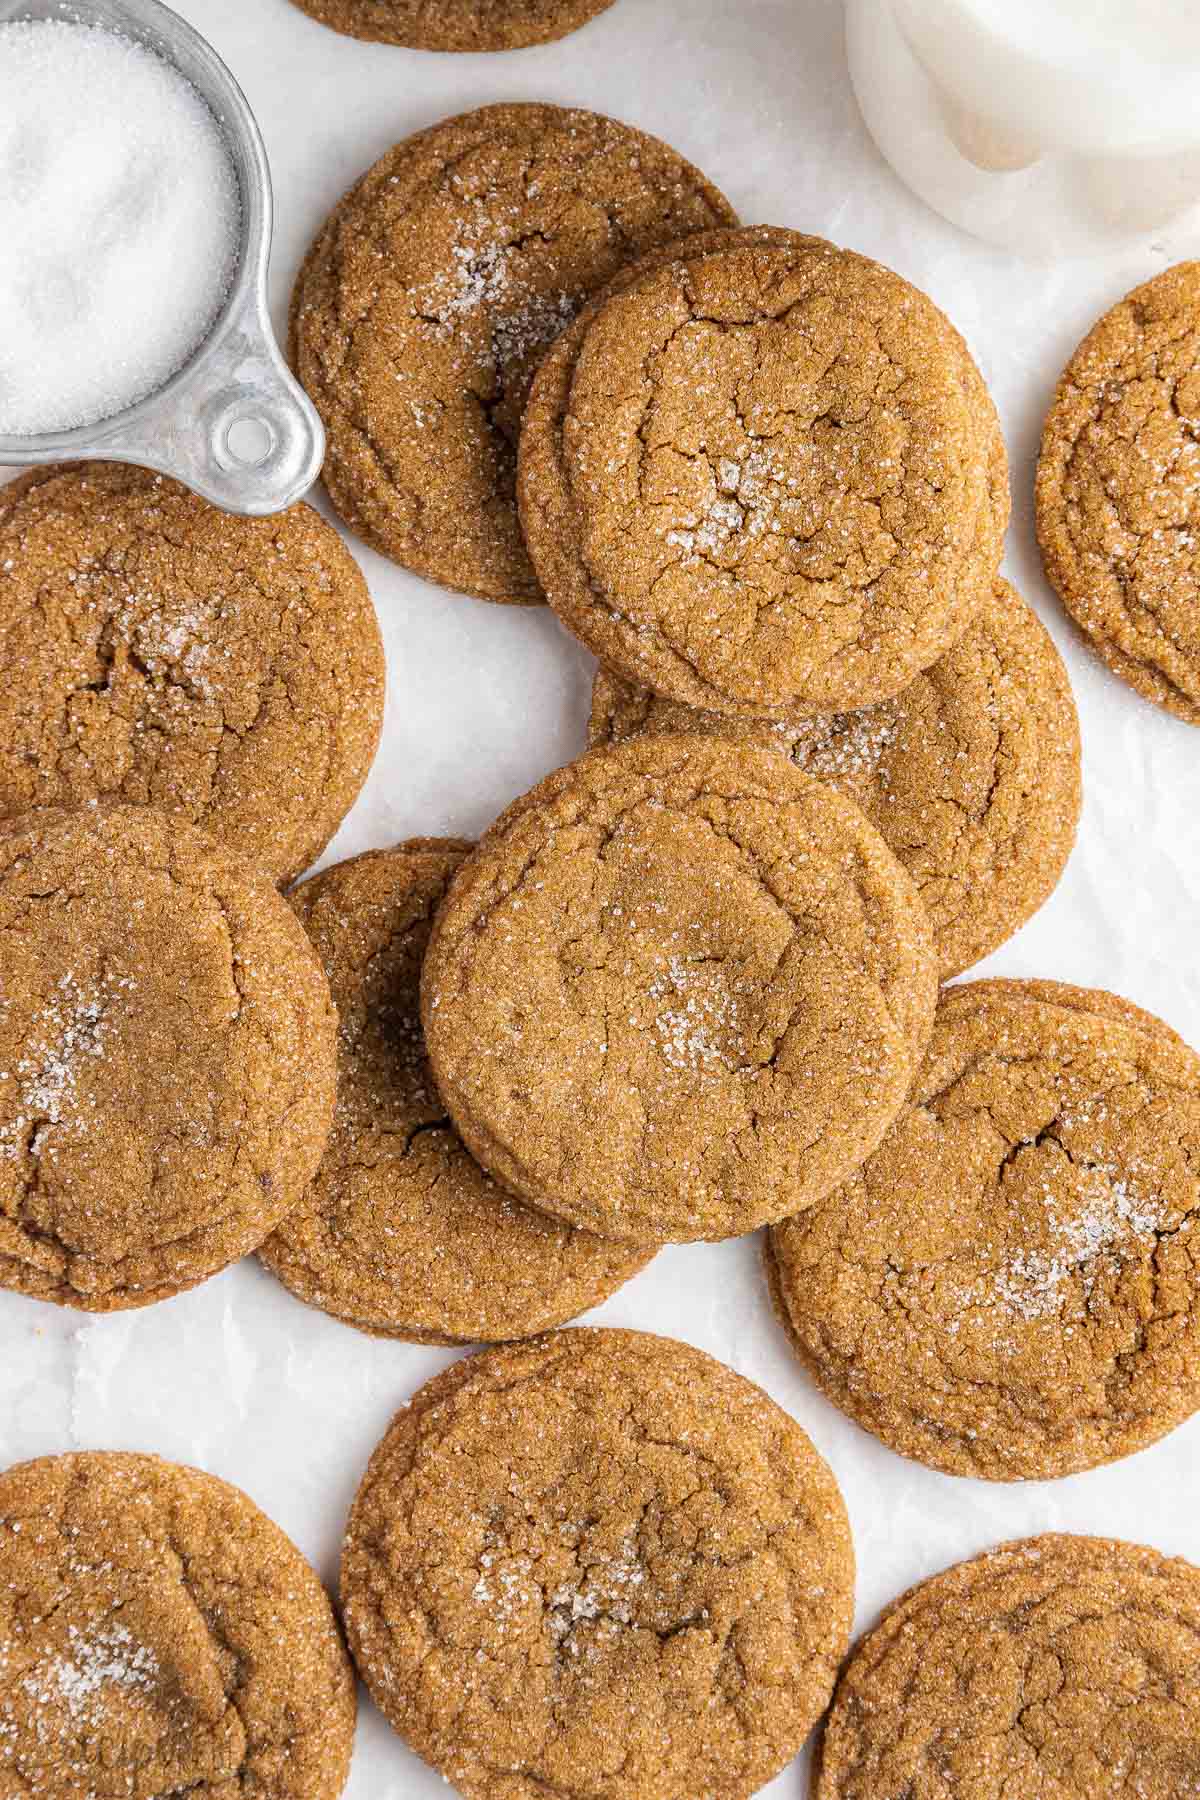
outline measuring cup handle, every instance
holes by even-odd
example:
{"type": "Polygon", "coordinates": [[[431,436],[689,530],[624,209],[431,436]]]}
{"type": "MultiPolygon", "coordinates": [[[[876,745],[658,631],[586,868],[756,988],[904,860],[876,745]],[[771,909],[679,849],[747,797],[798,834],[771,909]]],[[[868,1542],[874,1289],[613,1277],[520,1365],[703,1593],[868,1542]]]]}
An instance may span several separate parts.
{"type": "Polygon", "coordinates": [[[211,354],[201,356],[141,419],[104,439],[103,455],[139,464],[175,478],[223,510],[257,517],[281,511],[303,496],[316,480],[324,457],[325,435],[315,408],[283,362],[259,297],[250,295],[239,319],[228,321],[218,331],[211,354]]]}

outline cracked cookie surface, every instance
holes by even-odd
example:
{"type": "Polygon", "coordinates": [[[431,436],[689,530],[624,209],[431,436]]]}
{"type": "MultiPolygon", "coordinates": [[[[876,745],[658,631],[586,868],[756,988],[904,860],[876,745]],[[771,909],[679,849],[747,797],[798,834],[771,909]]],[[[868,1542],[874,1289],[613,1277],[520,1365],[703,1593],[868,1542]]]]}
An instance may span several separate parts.
{"type": "Polygon", "coordinates": [[[373,41],[432,51],[473,52],[512,50],[556,40],[578,29],[613,4],[613,0],[293,0],[303,11],[344,34],[373,41]]]}
{"type": "Polygon", "coordinates": [[[472,845],[455,840],[415,840],[332,867],[303,885],[290,897],[326,971],[339,1019],[338,1101],[329,1146],[310,1189],[259,1251],[263,1260],[298,1297],[367,1332],[419,1341],[464,1343],[531,1337],[596,1305],[649,1261],[651,1252],[613,1243],[531,1210],[501,1190],[463,1147],[433,1083],[418,1018],[420,972],[435,910],[472,845]]]}
{"type": "Polygon", "coordinates": [[[168,479],[124,464],[79,464],[33,471],[0,489],[0,658],[20,675],[0,692],[0,817],[105,797],[177,812],[267,868],[280,883],[291,880],[320,855],[359,793],[378,746],[384,703],[384,657],[377,620],[361,574],[336,532],[304,504],[268,520],[227,516],[168,479]]]}
{"type": "Polygon", "coordinates": [[[1098,322],[1073,355],[1061,379],[1046,421],[1037,476],[1037,525],[1047,576],[1102,660],[1137,692],[1190,724],[1200,724],[1200,261],[1180,264],[1134,290],[1098,322]]]}
{"type": "Polygon", "coordinates": [[[1105,1539],[1050,1534],[1005,1545],[933,1577],[903,1596],[859,1643],[840,1679],[811,1787],[812,1800],[896,1800],[901,1794],[951,1800],[1129,1800],[1176,1800],[1200,1790],[1200,1689],[1196,1675],[1196,1641],[1200,1631],[1200,1569],[1149,1548],[1105,1539]]]}
{"type": "Polygon", "coordinates": [[[995,576],[1008,509],[1006,461],[993,406],[962,339],[930,300],[879,264],[800,234],[755,226],[715,244],[684,245],[670,262],[651,255],[632,281],[614,283],[559,340],[535,377],[521,435],[519,486],[524,533],[549,599],[571,630],[620,675],[688,705],[734,713],[820,712],[867,705],[898,692],[960,637],[995,576]]]}
{"type": "Polygon", "coordinates": [[[915,881],[931,924],[943,979],[960,972],[998,947],[1031,916],[1055,888],[1074,842],[1081,802],[1079,723],[1066,671],[1048,633],[1007,583],[1000,582],[958,645],[894,699],[863,711],[797,719],[749,719],[686,708],[600,670],[594,688],[590,735],[594,746],[649,731],[692,731],[775,749],[805,772],[838,788],[861,807],[915,881]]]}
{"type": "Polygon", "coordinates": [[[1127,1456],[1157,1440],[1200,1407],[1200,1060],[1167,1027],[1110,995],[1032,982],[984,982],[945,989],[927,1056],[909,1103],[875,1155],[827,1204],[772,1229],[766,1260],[773,1296],[800,1358],[831,1401],[896,1451],[949,1473],[999,1480],[1053,1478],[1127,1456]]]}
{"type": "Polygon", "coordinates": [[[292,304],[291,359],[324,421],[329,439],[324,482],[342,518],[373,547],[420,575],[486,600],[538,604],[543,598],[524,547],[515,500],[516,442],[529,383],[540,358],[589,294],[629,261],[657,244],[733,220],[732,208],[699,172],[659,141],[595,113],[524,103],[490,107],[443,122],[390,150],[343,199],[314,243],[297,282],[292,304]]]}
{"type": "Polygon", "coordinates": [[[682,1795],[738,1800],[757,1791],[796,1754],[829,1697],[852,1619],[854,1564],[844,1507],[833,1476],[800,1428],[762,1391],[694,1348],[636,1332],[575,1329],[463,1360],[423,1388],[398,1416],[372,1459],[351,1514],[341,1568],[344,1617],[359,1671],[396,1730],[469,1800],[676,1800],[682,1795]]]}
{"type": "Polygon", "coordinates": [[[936,992],[929,928],[911,880],[855,805],[773,754],[708,738],[648,735],[589,754],[551,776],[503,814],[456,877],[436,920],[423,975],[422,1015],[435,1078],[465,1143],[505,1186],[541,1207],[604,1235],[641,1242],[728,1238],[814,1203],[870,1154],[903,1102],[927,1038],[936,992]]]}
{"type": "Polygon", "coordinates": [[[217,1800],[252,1794],[264,1800],[336,1800],[348,1776],[356,1716],[354,1677],[327,1596],[298,1549],[239,1489],[200,1471],[139,1454],[87,1453],[50,1457],[13,1467],[0,1476],[0,1789],[35,1800],[144,1800],[170,1794],[217,1800]]]}
{"type": "Polygon", "coordinates": [[[149,809],[113,805],[44,813],[0,827],[0,964],[4,971],[4,1005],[0,1012],[0,1286],[95,1312],[145,1305],[187,1289],[258,1246],[300,1196],[319,1163],[333,1111],[337,1028],[325,978],[299,922],[264,874],[203,834],[149,809]]]}

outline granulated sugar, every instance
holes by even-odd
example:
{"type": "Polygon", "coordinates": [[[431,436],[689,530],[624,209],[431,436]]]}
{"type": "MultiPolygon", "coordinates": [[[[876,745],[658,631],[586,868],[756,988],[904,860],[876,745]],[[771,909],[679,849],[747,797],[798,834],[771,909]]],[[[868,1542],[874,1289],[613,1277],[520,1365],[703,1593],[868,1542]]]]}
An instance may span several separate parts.
{"type": "Polygon", "coordinates": [[[47,1667],[26,1677],[21,1686],[36,1703],[63,1705],[73,1719],[97,1723],[109,1689],[130,1693],[151,1690],[159,1673],[159,1662],[150,1650],[136,1643],[129,1631],[119,1621],[99,1628],[90,1636],[71,1625],[68,1629],[69,1652],[54,1658],[47,1667]]]}
{"type": "Polygon", "coordinates": [[[23,21],[0,27],[0,434],[19,436],[89,425],[122,411],[157,388],[184,363],[209,329],[228,290],[237,258],[240,212],[237,178],[220,130],[201,98],[180,73],[148,50],[104,28],[57,21],[23,21]]]}
{"type": "Polygon", "coordinates": [[[1143,1195],[1113,1169],[1101,1167],[1091,1169],[1067,1211],[1062,1211],[1052,1185],[1045,1184],[1042,1192],[1052,1241],[1047,1249],[1020,1248],[990,1277],[990,1299],[1027,1323],[1057,1316],[1063,1311],[1073,1284],[1077,1286],[1086,1305],[1093,1291],[1096,1259],[1103,1255],[1118,1256],[1135,1250],[1145,1257],[1153,1246],[1157,1232],[1164,1228],[1164,1205],[1157,1195],[1143,1195]]]}
{"type": "Polygon", "coordinates": [[[693,567],[703,559],[717,557],[729,547],[744,551],[746,544],[739,541],[743,536],[748,542],[782,530],[779,497],[794,495],[799,483],[777,466],[772,450],[765,445],[750,448],[741,460],[730,457],[719,458],[715,471],[713,492],[703,512],[684,514],[682,529],[670,528],[664,535],[667,543],[684,551],[684,567],[693,567]]]}
{"type": "Polygon", "coordinates": [[[578,302],[563,290],[543,294],[531,287],[531,271],[523,266],[519,247],[520,217],[512,206],[497,214],[479,206],[478,216],[451,250],[452,268],[438,272],[421,304],[429,306],[435,334],[448,340],[461,339],[464,326],[477,319],[486,321],[492,360],[501,373],[509,373],[548,347],[575,317],[578,302]]]}
{"type": "Polygon", "coordinates": [[[670,1067],[680,1071],[724,1070],[729,1073],[745,1058],[740,998],[708,961],[695,966],[680,958],[671,958],[664,974],[655,978],[648,990],[651,999],[669,1001],[658,1011],[655,1023],[661,1042],[661,1054],[670,1067]]]}

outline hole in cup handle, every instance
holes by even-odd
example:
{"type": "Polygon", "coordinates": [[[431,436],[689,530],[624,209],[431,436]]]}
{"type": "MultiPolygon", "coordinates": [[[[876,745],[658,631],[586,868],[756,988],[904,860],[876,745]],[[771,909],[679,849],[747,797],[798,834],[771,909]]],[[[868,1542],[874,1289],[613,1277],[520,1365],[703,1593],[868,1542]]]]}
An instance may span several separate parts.
{"type": "Polygon", "coordinates": [[[105,438],[102,454],[139,464],[175,478],[222,509],[251,517],[280,512],[304,495],[318,477],[326,448],[322,424],[306,394],[284,364],[264,319],[251,316],[241,328],[230,331],[136,424],[105,438]]]}

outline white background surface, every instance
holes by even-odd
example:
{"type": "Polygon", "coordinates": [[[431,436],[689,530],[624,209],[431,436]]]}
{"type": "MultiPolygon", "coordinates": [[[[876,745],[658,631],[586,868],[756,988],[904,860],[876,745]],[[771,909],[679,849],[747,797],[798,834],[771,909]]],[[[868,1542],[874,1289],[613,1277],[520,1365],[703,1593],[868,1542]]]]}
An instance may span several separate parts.
{"type": "MultiPolygon", "coordinates": [[[[1042,266],[983,248],[930,215],[888,173],[863,131],[844,71],[840,0],[621,0],[583,32],[547,48],[494,57],[431,56],[352,42],[321,27],[283,0],[175,0],[232,65],[258,113],[274,168],[278,216],[273,295],[279,322],[301,252],[344,189],[393,142],[455,110],[511,98],[594,106],[664,137],[720,184],[745,218],[817,231],[884,260],[931,293],[968,336],[1000,406],[1012,457],[1016,506],[1006,571],[1040,611],[1067,657],[1082,716],[1086,803],[1079,845],[1058,893],[1027,928],[981,969],[1110,986],[1158,1012],[1200,1045],[1200,733],[1139,701],[1078,646],[1040,572],[1029,518],[1033,463],[1041,417],[1060,367],[1090,321],[1132,285],[1200,246],[1158,240],[1105,262],[1042,266]]],[[[333,1581],[343,1518],[367,1457],[395,1410],[450,1354],[372,1341],[298,1304],[250,1261],[187,1296],[146,1311],[92,1321],[0,1293],[0,1464],[68,1448],[143,1448],[201,1465],[245,1487],[333,1581]]],[[[758,1381],[805,1426],[832,1464],[848,1500],[860,1563],[860,1627],[911,1582],[1008,1536],[1061,1527],[1127,1537],[1200,1559],[1200,1418],[1126,1464],[1060,1482],[1009,1487],[943,1477],[898,1459],[829,1408],[796,1366],[764,1300],[756,1241],[671,1249],[591,1318],[680,1336],[758,1381]]],[[[583,748],[590,661],[544,612],[494,607],[439,592],[356,545],[378,606],[391,668],[385,743],[365,793],[334,845],[334,858],[413,834],[476,833],[521,789],[583,748]]],[[[446,1788],[411,1757],[364,1699],[349,1800],[431,1800],[446,1788]]],[[[767,1791],[799,1800],[806,1787],[798,1764],[767,1791]]]]}

